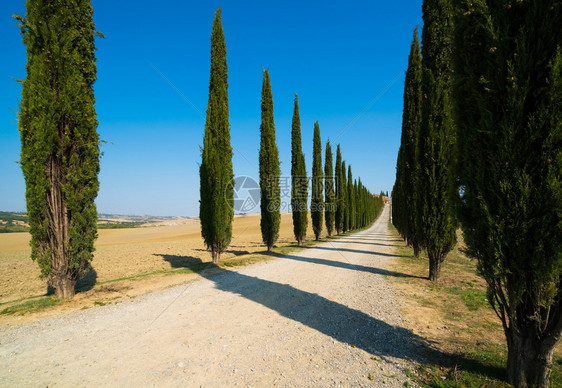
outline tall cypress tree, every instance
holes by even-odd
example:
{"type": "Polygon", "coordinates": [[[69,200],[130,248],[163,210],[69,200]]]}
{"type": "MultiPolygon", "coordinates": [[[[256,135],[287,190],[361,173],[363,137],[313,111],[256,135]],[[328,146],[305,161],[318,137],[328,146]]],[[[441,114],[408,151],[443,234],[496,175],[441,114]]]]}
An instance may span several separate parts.
{"type": "Polygon", "coordinates": [[[349,229],[349,201],[347,188],[346,165],[345,161],[342,161],[341,173],[340,178],[343,209],[342,210],[342,230],[345,234],[349,229]]]}
{"type": "Polygon", "coordinates": [[[207,247],[211,250],[213,263],[219,264],[221,253],[225,251],[230,243],[232,236],[232,223],[234,214],[232,153],[230,142],[229,110],[228,101],[228,72],[226,56],[226,47],[221,18],[221,8],[216,11],[212,29],[211,42],[211,64],[208,107],[205,125],[204,144],[202,150],[202,160],[200,168],[200,219],[202,236],[207,247]]]}
{"type": "Polygon", "coordinates": [[[354,186],[351,168],[351,165],[349,165],[347,174],[347,197],[348,219],[349,219],[348,224],[348,230],[355,230],[355,205],[354,190],[354,186]]]}
{"type": "Polygon", "coordinates": [[[322,150],[319,125],[317,120],[314,124],[313,147],[312,185],[311,202],[311,215],[313,228],[316,240],[319,240],[323,225],[323,204],[324,200],[323,195],[323,183],[322,160],[322,150]]]}
{"type": "Polygon", "coordinates": [[[422,40],[423,44],[422,51],[422,90],[423,100],[419,148],[420,173],[417,181],[416,190],[418,197],[416,215],[420,223],[420,239],[429,256],[429,278],[434,281],[438,279],[442,263],[450,250],[454,247],[456,240],[456,226],[453,210],[453,181],[452,168],[454,161],[455,128],[451,115],[450,92],[452,71],[451,66],[452,8],[449,0],[425,0],[422,7],[424,24],[422,40]]]}
{"type": "Polygon", "coordinates": [[[340,146],[338,143],[337,148],[336,155],[335,178],[335,206],[335,227],[337,234],[341,234],[343,227],[343,207],[342,184],[341,178],[342,160],[340,146]]]}
{"type": "Polygon", "coordinates": [[[270,71],[263,69],[263,77],[261,115],[262,122],[260,127],[261,137],[261,141],[259,155],[259,164],[261,199],[261,229],[263,242],[267,245],[267,250],[271,251],[279,235],[280,221],[280,169],[278,148],[276,142],[273,107],[273,102],[269,72],[270,71]]]}
{"type": "Polygon", "coordinates": [[[549,387],[553,350],[562,333],[562,63],[562,4],[556,0],[513,2],[507,7],[502,2],[458,0],[460,10],[455,35],[455,108],[458,125],[459,151],[458,174],[461,186],[460,216],[468,253],[478,260],[478,268],[488,284],[488,299],[501,321],[508,344],[507,380],[516,387],[549,387]]]}
{"type": "Polygon", "coordinates": [[[21,138],[21,164],[26,184],[26,198],[31,237],[31,258],[39,263],[42,275],[54,289],[58,298],[71,299],[75,293],[75,285],[79,277],[91,268],[94,248],[94,241],[97,236],[97,212],[94,200],[98,193],[99,145],[93,86],[96,76],[93,11],[90,1],[77,1],[72,8],[62,3],[42,0],[26,0],[26,17],[17,16],[27,51],[27,77],[22,83],[22,98],[19,117],[19,127],[21,138]]]}
{"type": "Polygon", "coordinates": [[[292,150],[291,173],[292,178],[291,201],[294,234],[298,245],[301,246],[303,241],[306,237],[308,225],[308,178],[306,172],[305,158],[302,149],[299,107],[297,94],[295,94],[294,109],[292,121],[292,131],[291,135],[292,145],[292,150]]]}
{"type": "Polygon", "coordinates": [[[325,193],[325,220],[327,232],[328,236],[331,236],[334,229],[335,223],[335,206],[336,208],[335,199],[334,172],[333,169],[333,158],[331,146],[328,139],[326,146],[325,155],[325,167],[324,171],[325,175],[325,185],[324,189],[325,193]]]}
{"type": "Polygon", "coordinates": [[[421,55],[417,28],[416,26],[411,47],[405,80],[401,146],[400,181],[400,200],[394,205],[399,205],[402,213],[400,217],[404,222],[404,234],[409,244],[413,247],[415,256],[419,256],[421,250],[418,220],[416,216],[416,207],[417,193],[416,184],[420,171],[417,155],[418,141],[421,123],[422,103],[421,85],[422,79],[422,70],[421,55]]]}

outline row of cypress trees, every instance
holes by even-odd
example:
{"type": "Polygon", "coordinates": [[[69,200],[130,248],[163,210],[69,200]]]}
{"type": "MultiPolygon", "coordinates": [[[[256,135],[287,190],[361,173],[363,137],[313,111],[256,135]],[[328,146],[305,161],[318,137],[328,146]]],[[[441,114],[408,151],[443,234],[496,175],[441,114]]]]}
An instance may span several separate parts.
{"type": "MultiPolygon", "coordinates": [[[[379,215],[383,207],[382,197],[374,197],[363,185],[360,179],[354,182],[351,173],[351,165],[348,169],[348,175],[345,174],[345,164],[341,158],[340,145],[337,146],[336,164],[334,173],[333,155],[330,140],[326,142],[324,167],[322,163],[322,145],[319,124],[317,120],[314,124],[310,214],[315,240],[319,239],[325,225],[329,237],[335,230],[339,234],[343,231],[349,231],[366,226],[379,215]],[[346,181],[354,183],[347,186],[346,181]],[[349,204],[347,198],[352,198],[349,204]]],[[[280,174],[277,148],[274,147],[275,137],[274,130],[269,132],[268,139],[264,140],[264,124],[273,127],[271,88],[268,71],[264,69],[264,89],[268,91],[262,96],[262,147],[260,151],[260,180],[261,194],[262,234],[264,242],[270,251],[278,236],[280,215],[280,201],[279,178],[273,174],[280,174]],[[272,115],[264,122],[264,112],[272,115]],[[274,151],[262,155],[261,151],[267,149],[274,151]],[[264,110],[264,102],[272,108],[264,110]]],[[[308,195],[309,179],[307,175],[302,144],[298,95],[295,95],[292,123],[291,190],[291,208],[293,216],[293,228],[296,241],[299,247],[306,238],[308,226],[308,195]]]]}
{"type": "MultiPolygon", "coordinates": [[[[221,253],[228,247],[232,236],[233,204],[233,186],[232,151],[230,140],[228,106],[226,48],[221,19],[221,9],[215,15],[211,39],[211,72],[207,113],[200,171],[200,216],[202,233],[206,246],[211,250],[213,263],[219,263],[221,253]]],[[[360,181],[353,181],[350,165],[346,176],[339,145],[337,149],[336,176],[333,176],[333,156],[329,140],[326,146],[325,166],[322,165],[322,147],[319,124],[317,120],[314,124],[312,172],[311,217],[315,239],[319,240],[324,221],[329,237],[335,229],[339,233],[367,226],[380,213],[383,207],[382,198],[374,198],[360,181]]],[[[275,132],[273,101],[269,71],[264,68],[262,89],[259,162],[259,178],[261,193],[261,227],[262,239],[269,252],[279,237],[281,196],[280,185],[280,164],[275,132]]],[[[303,245],[308,227],[308,188],[309,184],[302,145],[298,96],[295,94],[294,111],[292,120],[291,191],[291,201],[294,234],[298,245],[303,245]]]]}
{"type": "Polygon", "coordinates": [[[553,350],[562,333],[562,94],[562,6],[558,1],[540,1],[499,2],[488,0],[425,0],[423,4],[424,23],[421,54],[416,30],[410,54],[405,86],[402,137],[397,163],[396,181],[393,191],[393,223],[418,255],[422,246],[427,250],[430,261],[430,279],[437,280],[441,261],[454,244],[457,224],[462,226],[467,253],[478,260],[478,270],[488,284],[488,299],[502,323],[508,346],[507,381],[517,387],[549,387],[553,350]]]}
{"type": "Polygon", "coordinates": [[[421,51],[416,27],[411,47],[405,83],[401,145],[398,153],[396,182],[392,192],[393,204],[393,222],[397,229],[413,248],[415,255],[419,256],[422,246],[426,249],[429,260],[429,278],[434,281],[439,278],[441,265],[448,253],[455,246],[457,224],[454,212],[453,188],[454,176],[453,168],[455,155],[454,150],[456,136],[454,122],[452,118],[451,90],[452,65],[451,60],[451,46],[452,10],[449,0],[425,0],[422,7],[424,24],[422,33],[423,47],[421,51]]]}

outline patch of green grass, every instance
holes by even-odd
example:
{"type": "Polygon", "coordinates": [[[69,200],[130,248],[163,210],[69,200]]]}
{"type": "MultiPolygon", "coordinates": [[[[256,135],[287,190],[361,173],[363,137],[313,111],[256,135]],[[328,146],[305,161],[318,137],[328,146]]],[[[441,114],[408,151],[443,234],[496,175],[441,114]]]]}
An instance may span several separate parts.
{"type": "Polygon", "coordinates": [[[267,261],[273,259],[273,257],[265,255],[257,254],[249,254],[247,255],[240,256],[230,259],[228,259],[220,263],[221,267],[231,268],[247,266],[253,264],[260,262],[267,261]]]}
{"type": "Polygon", "coordinates": [[[446,289],[449,293],[460,296],[469,311],[476,311],[481,308],[490,307],[486,298],[486,292],[482,290],[473,288],[448,287],[446,289]]]}
{"type": "Polygon", "coordinates": [[[62,301],[54,297],[47,297],[43,298],[37,299],[27,301],[16,305],[4,308],[0,313],[1,314],[11,315],[16,314],[23,315],[27,313],[34,313],[42,310],[46,308],[54,306],[60,303],[62,301]]]}
{"type": "Polygon", "coordinates": [[[507,388],[511,386],[505,382],[505,372],[506,354],[507,350],[505,346],[486,343],[480,345],[475,351],[469,352],[463,358],[458,360],[452,365],[445,366],[432,364],[428,365],[420,365],[415,374],[410,372],[407,375],[421,386],[425,387],[446,388],[469,387],[502,388],[507,388]]]}

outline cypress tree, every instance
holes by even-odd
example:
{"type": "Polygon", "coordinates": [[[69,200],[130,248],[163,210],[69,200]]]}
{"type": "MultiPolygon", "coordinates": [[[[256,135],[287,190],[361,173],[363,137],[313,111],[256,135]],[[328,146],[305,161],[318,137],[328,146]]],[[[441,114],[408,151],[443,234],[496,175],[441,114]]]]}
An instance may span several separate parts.
{"type": "Polygon", "coordinates": [[[341,174],[340,178],[343,209],[342,212],[342,229],[345,234],[349,229],[349,201],[347,189],[346,166],[345,161],[342,161],[341,174]]]}
{"type": "Polygon", "coordinates": [[[327,232],[328,236],[331,236],[334,229],[335,223],[335,188],[334,184],[333,157],[331,147],[329,140],[328,140],[326,145],[325,158],[325,167],[324,171],[325,175],[325,202],[326,200],[325,209],[325,220],[327,232]]]}
{"type": "Polygon", "coordinates": [[[261,229],[263,242],[267,245],[267,250],[271,251],[279,235],[280,221],[280,166],[278,149],[276,145],[273,106],[273,102],[269,72],[270,71],[263,69],[263,78],[261,113],[262,122],[260,127],[261,141],[259,155],[259,164],[261,199],[261,229]]]}
{"type": "Polygon", "coordinates": [[[393,215],[392,220],[393,224],[404,240],[406,240],[405,228],[405,224],[404,220],[406,213],[404,208],[407,201],[403,194],[404,176],[404,158],[405,148],[403,142],[403,137],[402,135],[401,144],[398,151],[395,184],[393,190],[393,204],[392,211],[393,215]]]}
{"type": "Polygon", "coordinates": [[[26,16],[15,16],[19,23],[27,53],[27,77],[22,83],[22,96],[19,118],[19,129],[21,137],[21,164],[26,184],[26,199],[31,238],[31,258],[37,262],[41,270],[41,276],[46,278],[58,298],[73,299],[77,279],[91,269],[94,247],[94,241],[97,236],[97,212],[94,200],[98,193],[99,145],[93,86],[96,76],[93,10],[90,0],[78,1],[71,7],[63,3],[40,0],[26,0],[26,16]]]}
{"type": "Polygon", "coordinates": [[[507,381],[517,387],[549,387],[553,357],[553,350],[562,333],[562,36],[562,3],[555,1],[535,1],[513,2],[507,6],[500,2],[484,1],[472,2],[458,0],[460,10],[455,35],[455,110],[458,123],[458,172],[462,197],[459,212],[468,253],[478,260],[478,267],[488,286],[488,299],[502,323],[508,346],[507,381]]]}
{"type": "Polygon", "coordinates": [[[208,107],[205,125],[204,144],[202,150],[202,160],[200,168],[200,219],[202,236],[207,247],[211,250],[213,263],[218,265],[221,253],[225,251],[230,243],[232,237],[233,203],[234,205],[233,187],[232,149],[230,143],[230,134],[228,96],[228,72],[226,56],[226,47],[221,19],[221,8],[216,11],[212,29],[211,42],[211,64],[208,107]]]}
{"type": "Polygon", "coordinates": [[[323,183],[322,160],[322,150],[319,125],[317,120],[314,124],[313,147],[312,185],[311,202],[311,215],[313,228],[316,240],[319,240],[323,225],[323,204],[324,200],[323,195],[323,183]]]}
{"type": "Polygon", "coordinates": [[[416,187],[418,198],[416,215],[420,223],[420,239],[429,256],[429,279],[436,281],[440,274],[441,265],[449,251],[454,247],[456,240],[456,225],[453,213],[452,180],[452,169],[454,158],[455,131],[451,114],[450,97],[451,69],[452,8],[449,0],[425,0],[422,7],[424,24],[422,38],[423,45],[422,50],[422,93],[424,97],[421,121],[419,159],[421,168],[416,187]]]}
{"type": "Polygon", "coordinates": [[[347,197],[348,219],[348,230],[355,230],[355,205],[354,190],[354,186],[351,168],[351,164],[348,167],[347,184],[346,182],[347,188],[347,193],[348,193],[347,197]]]}
{"type": "Polygon", "coordinates": [[[417,192],[415,183],[420,172],[417,156],[418,138],[420,132],[422,99],[421,91],[422,73],[421,56],[417,28],[416,26],[411,47],[405,81],[401,147],[400,154],[402,158],[399,168],[401,168],[400,177],[400,191],[398,204],[401,212],[400,218],[403,222],[403,233],[414,250],[414,255],[418,257],[421,250],[418,234],[419,227],[416,215],[416,199],[417,192]]]}
{"type": "Polygon", "coordinates": [[[306,172],[305,158],[302,149],[299,107],[297,94],[295,94],[294,109],[292,121],[292,150],[291,173],[292,178],[291,201],[294,234],[298,245],[301,246],[304,239],[305,239],[308,225],[308,178],[306,172]]]}
{"type": "Polygon", "coordinates": [[[335,228],[338,235],[342,232],[343,226],[343,199],[341,175],[342,164],[342,160],[340,146],[338,143],[336,154],[335,177],[335,205],[336,203],[335,212],[335,228]]]}
{"type": "Polygon", "coordinates": [[[359,186],[356,178],[353,182],[353,197],[355,201],[355,229],[358,229],[360,225],[359,224],[359,218],[361,214],[361,204],[360,202],[361,198],[359,198],[359,186]]]}

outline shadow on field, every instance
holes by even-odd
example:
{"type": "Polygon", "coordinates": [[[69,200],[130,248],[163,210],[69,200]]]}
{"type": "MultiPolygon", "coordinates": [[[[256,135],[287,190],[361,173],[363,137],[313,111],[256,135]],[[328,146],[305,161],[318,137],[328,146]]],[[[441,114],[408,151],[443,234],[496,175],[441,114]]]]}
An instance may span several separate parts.
{"type": "Polygon", "coordinates": [[[169,263],[172,268],[185,268],[197,273],[198,273],[207,268],[212,264],[209,262],[204,262],[199,258],[194,257],[190,256],[172,255],[166,254],[154,254],[155,256],[159,256],[169,263]]]}
{"type": "MultiPolygon", "coordinates": [[[[224,255],[233,254],[231,255],[238,256],[245,255],[251,253],[247,250],[242,250],[228,249],[222,254],[224,255]]],[[[206,252],[210,252],[209,250],[205,249],[194,249],[195,251],[206,252]]]]}
{"type": "Polygon", "coordinates": [[[78,292],[84,292],[93,289],[97,281],[97,273],[94,268],[91,268],[88,272],[83,275],[77,282],[75,286],[75,291],[78,292]]]}
{"type": "Polygon", "coordinates": [[[453,367],[458,364],[463,369],[496,376],[500,368],[490,368],[475,360],[466,359],[436,350],[428,340],[403,327],[390,325],[363,312],[325,298],[319,295],[300,290],[290,285],[266,280],[218,267],[212,272],[205,271],[200,274],[214,283],[217,289],[238,295],[264,306],[287,318],[318,331],[338,341],[358,348],[388,361],[388,357],[392,357],[422,363],[436,363],[453,367]]]}

